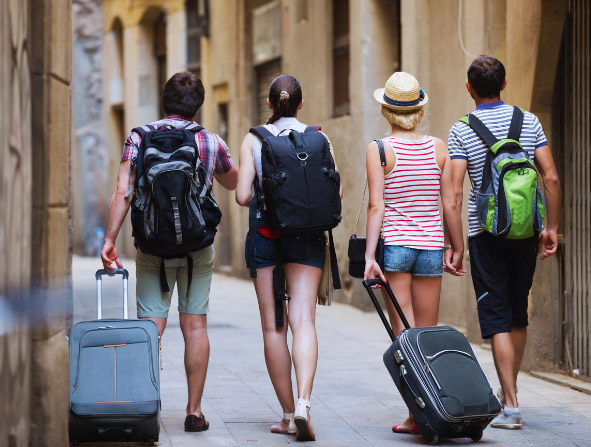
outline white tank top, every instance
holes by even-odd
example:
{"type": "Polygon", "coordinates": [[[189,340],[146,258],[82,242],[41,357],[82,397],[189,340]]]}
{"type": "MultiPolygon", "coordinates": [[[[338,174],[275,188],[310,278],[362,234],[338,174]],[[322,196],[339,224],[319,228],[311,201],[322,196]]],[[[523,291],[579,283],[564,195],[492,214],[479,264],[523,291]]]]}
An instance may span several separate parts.
{"type": "Polygon", "coordinates": [[[441,172],[436,160],[434,139],[428,135],[418,140],[411,140],[389,137],[384,139],[393,150],[396,157],[396,162],[392,171],[385,176],[385,192],[384,241],[386,245],[395,245],[419,249],[434,250],[442,249],[444,244],[444,236],[438,204],[441,172]]]}

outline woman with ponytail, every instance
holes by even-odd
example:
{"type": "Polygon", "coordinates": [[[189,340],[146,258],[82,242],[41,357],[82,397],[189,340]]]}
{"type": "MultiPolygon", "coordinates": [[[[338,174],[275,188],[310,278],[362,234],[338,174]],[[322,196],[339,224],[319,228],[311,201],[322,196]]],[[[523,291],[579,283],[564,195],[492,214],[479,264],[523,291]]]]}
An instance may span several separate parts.
{"type": "MultiPolygon", "coordinates": [[[[315,317],[317,294],[325,259],[325,240],[322,232],[303,235],[281,235],[269,226],[263,226],[259,212],[257,216],[257,227],[255,241],[255,260],[257,277],[253,279],[259,305],[263,335],[265,359],[270,378],[283,411],[283,419],[271,428],[272,433],[296,434],[296,440],[307,441],[316,439],[310,416],[310,400],[317,363],[318,351],[315,317]],[[289,303],[283,301],[283,320],[289,323],[281,327],[276,326],[275,301],[273,282],[273,270],[277,263],[279,249],[283,260],[289,303]],[[298,398],[296,406],[294,402],[291,374],[292,361],[295,368],[298,398]],[[287,325],[291,328],[293,339],[291,354],[287,342],[287,325]]],[[[303,107],[302,90],[297,79],[289,75],[283,75],[276,78],[270,86],[267,102],[272,114],[265,126],[274,136],[289,129],[304,133],[307,126],[297,119],[298,111],[303,107]]],[[[252,199],[252,188],[256,178],[262,180],[261,150],[262,141],[250,132],[245,137],[241,147],[239,177],[235,200],[242,206],[249,206],[252,199]]],[[[249,267],[248,236],[246,246],[246,260],[249,267]]]]}

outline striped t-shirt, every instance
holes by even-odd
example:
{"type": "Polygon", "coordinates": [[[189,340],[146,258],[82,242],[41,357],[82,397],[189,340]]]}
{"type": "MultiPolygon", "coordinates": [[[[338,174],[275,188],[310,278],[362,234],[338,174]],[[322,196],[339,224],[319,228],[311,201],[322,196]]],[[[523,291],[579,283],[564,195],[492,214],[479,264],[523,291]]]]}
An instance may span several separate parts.
{"type": "Polygon", "coordinates": [[[438,205],[441,171],[436,161],[434,139],[428,135],[418,140],[411,140],[389,137],[383,140],[388,143],[385,147],[391,146],[395,154],[396,160],[394,168],[385,177],[384,241],[386,245],[393,245],[428,250],[439,250],[443,248],[443,233],[441,219],[438,205]]]}
{"type": "MultiPolygon", "coordinates": [[[[448,147],[451,159],[467,159],[467,169],[471,182],[471,189],[468,200],[469,237],[475,236],[483,231],[478,218],[475,192],[479,190],[481,184],[485,159],[488,148],[485,144],[468,125],[462,122],[456,122],[450,131],[448,142],[448,147]]],[[[506,104],[502,101],[478,105],[473,113],[484,123],[497,139],[505,139],[507,135],[514,110],[512,106],[506,104]]],[[[535,149],[548,144],[542,127],[537,117],[531,113],[526,111],[524,117],[520,139],[520,143],[532,161],[535,149]]]]}

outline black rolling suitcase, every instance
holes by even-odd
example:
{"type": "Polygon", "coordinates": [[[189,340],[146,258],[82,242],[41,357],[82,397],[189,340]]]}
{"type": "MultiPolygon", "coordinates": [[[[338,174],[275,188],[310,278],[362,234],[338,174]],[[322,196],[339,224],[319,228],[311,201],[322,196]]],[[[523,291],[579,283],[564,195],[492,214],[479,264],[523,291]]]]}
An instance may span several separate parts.
{"type": "Polygon", "coordinates": [[[123,319],[101,319],[102,275],[114,276],[103,270],[96,271],[98,320],[79,322],[73,326],[70,336],[70,400],[69,433],[72,444],[76,445],[80,442],[145,442],[151,445],[158,441],[160,426],[159,350],[158,329],[152,320],[127,319],[128,273],[126,269],[117,269],[116,274],[123,274],[123,319]]]}
{"type": "Polygon", "coordinates": [[[490,386],[465,336],[452,327],[442,326],[419,328],[411,328],[395,298],[390,286],[378,279],[362,281],[373,303],[392,340],[392,344],[384,354],[383,360],[400,393],[411,412],[421,434],[428,442],[435,444],[442,438],[459,438],[466,437],[476,441],[481,439],[483,431],[493,418],[501,411],[501,407],[490,386]],[[372,284],[385,287],[406,329],[396,338],[371,288],[372,284]]]}

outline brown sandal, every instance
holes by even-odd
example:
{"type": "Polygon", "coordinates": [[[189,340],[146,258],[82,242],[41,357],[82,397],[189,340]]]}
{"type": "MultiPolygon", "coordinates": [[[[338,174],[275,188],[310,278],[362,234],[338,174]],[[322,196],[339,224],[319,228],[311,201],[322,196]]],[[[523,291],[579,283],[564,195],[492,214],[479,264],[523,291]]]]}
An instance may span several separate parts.
{"type": "Polygon", "coordinates": [[[199,432],[203,431],[208,430],[209,426],[209,422],[206,421],[202,413],[201,416],[191,415],[187,415],[184,423],[184,427],[185,431],[190,432],[199,432]]]}

